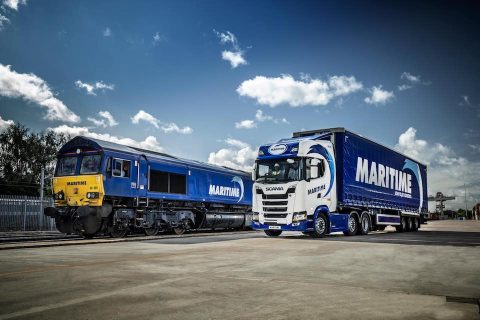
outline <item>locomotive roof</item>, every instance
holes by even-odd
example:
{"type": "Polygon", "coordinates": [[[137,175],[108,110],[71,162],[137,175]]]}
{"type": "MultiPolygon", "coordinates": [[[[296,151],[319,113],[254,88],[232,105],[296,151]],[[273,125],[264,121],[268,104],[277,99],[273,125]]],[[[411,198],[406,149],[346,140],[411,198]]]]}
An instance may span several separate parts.
{"type": "Polygon", "coordinates": [[[60,155],[65,152],[74,148],[87,146],[95,149],[108,150],[127,153],[140,156],[144,156],[150,158],[184,165],[195,166],[217,170],[228,171],[231,173],[235,173],[250,174],[247,172],[227,167],[210,164],[198,161],[179,158],[165,153],[143,149],[124,145],[98,139],[81,136],[76,136],[61,147],[58,153],[60,155]]]}

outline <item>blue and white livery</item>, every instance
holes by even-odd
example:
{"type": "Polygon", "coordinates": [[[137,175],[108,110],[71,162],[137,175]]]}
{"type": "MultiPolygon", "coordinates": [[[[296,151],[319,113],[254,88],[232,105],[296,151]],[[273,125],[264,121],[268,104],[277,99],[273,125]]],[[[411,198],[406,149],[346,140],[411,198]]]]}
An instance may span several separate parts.
{"type": "Polygon", "coordinates": [[[398,152],[341,128],[333,128],[294,133],[293,138],[283,139],[273,144],[264,145],[260,147],[254,171],[253,220],[253,228],[263,230],[270,236],[277,236],[283,231],[300,231],[319,237],[331,232],[343,232],[347,235],[366,234],[371,230],[382,230],[388,225],[393,225],[400,231],[416,231],[420,226],[420,215],[427,212],[426,166],[398,152]]]}

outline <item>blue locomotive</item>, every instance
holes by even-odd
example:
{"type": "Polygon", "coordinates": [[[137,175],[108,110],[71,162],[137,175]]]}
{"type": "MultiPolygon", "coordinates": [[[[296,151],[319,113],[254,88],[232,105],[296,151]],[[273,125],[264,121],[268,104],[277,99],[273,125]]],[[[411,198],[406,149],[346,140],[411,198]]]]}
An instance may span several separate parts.
{"type": "Polygon", "coordinates": [[[162,153],[135,148],[100,140],[78,136],[66,143],[59,151],[54,177],[52,182],[55,206],[45,208],[44,214],[56,220],[57,229],[64,234],[76,233],[88,238],[100,233],[109,234],[114,237],[123,237],[132,229],[143,229],[147,235],[155,235],[160,232],[173,229],[178,235],[192,229],[237,229],[251,226],[252,184],[251,176],[245,172],[190,160],[186,160],[162,153]]]}

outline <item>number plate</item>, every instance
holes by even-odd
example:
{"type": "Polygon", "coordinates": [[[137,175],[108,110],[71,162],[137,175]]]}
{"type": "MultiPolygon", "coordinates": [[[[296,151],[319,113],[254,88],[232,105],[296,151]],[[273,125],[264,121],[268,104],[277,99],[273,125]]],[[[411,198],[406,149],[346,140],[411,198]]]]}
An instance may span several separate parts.
{"type": "Polygon", "coordinates": [[[269,226],[269,229],[279,230],[282,228],[279,226],[269,226]]]}

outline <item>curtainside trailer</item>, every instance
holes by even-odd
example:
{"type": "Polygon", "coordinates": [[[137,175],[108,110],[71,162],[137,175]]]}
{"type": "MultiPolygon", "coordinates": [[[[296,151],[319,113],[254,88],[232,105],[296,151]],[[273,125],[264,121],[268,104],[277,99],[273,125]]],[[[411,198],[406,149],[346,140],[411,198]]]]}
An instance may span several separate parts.
{"type": "Polygon", "coordinates": [[[245,172],[191,160],[182,159],[166,154],[80,136],[66,143],[60,150],[52,183],[55,206],[46,208],[44,214],[55,219],[57,228],[62,233],[76,233],[88,238],[100,233],[108,233],[114,237],[122,237],[134,229],[143,229],[147,235],[154,235],[159,232],[173,229],[178,235],[190,229],[237,229],[251,226],[251,210],[252,184],[251,175],[245,172]]]}
{"type": "Polygon", "coordinates": [[[264,230],[268,236],[278,236],[284,231],[300,231],[315,237],[320,237],[332,232],[342,232],[346,235],[367,234],[371,230],[382,230],[389,225],[394,226],[398,232],[417,231],[420,226],[420,215],[427,212],[427,169],[425,165],[399,152],[342,128],[330,128],[294,133],[292,138],[282,139],[276,143],[260,146],[253,173],[253,229],[264,230]]]}

